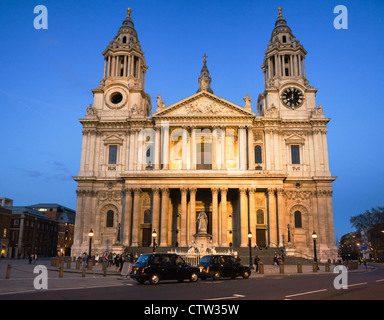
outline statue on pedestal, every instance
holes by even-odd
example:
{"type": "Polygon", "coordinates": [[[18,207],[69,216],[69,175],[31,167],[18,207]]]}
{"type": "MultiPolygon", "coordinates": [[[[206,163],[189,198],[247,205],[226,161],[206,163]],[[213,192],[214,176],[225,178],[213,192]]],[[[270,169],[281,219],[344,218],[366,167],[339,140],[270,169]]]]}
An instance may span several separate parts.
{"type": "Polygon", "coordinates": [[[198,216],[197,221],[198,230],[198,234],[206,234],[207,232],[208,218],[206,214],[202,209],[198,216]]]}

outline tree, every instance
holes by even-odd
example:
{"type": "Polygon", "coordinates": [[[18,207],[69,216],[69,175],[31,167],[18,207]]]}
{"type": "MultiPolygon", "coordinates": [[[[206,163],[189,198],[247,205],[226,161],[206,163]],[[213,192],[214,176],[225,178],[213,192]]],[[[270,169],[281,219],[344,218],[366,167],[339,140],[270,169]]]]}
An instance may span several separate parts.
{"type": "Polygon", "coordinates": [[[384,250],[384,234],[383,236],[384,228],[384,207],[379,207],[368,210],[364,213],[356,216],[352,216],[350,219],[352,226],[359,232],[366,235],[373,251],[375,259],[382,258],[384,250]]]}
{"type": "Polygon", "coordinates": [[[351,223],[354,228],[359,231],[366,231],[370,230],[379,224],[384,224],[384,207],[379,207],[375,208],[372,208],[370,212],[368,209],[365,213],[350,217],[350,221],[351,223]]]}

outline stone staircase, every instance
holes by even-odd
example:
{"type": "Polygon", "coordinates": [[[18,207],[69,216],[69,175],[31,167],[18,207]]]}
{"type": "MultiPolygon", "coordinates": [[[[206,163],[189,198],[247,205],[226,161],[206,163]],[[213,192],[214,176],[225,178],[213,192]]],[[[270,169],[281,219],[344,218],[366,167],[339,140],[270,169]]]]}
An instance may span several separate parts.
{"type": "MultiPolygon", "coordinates": [[[[256,250],[252,247],[252,261],[253,263],[256,255],[260,258],[260,262],[262,262],[266,265],[273,265],[273,259],[275,255],[281,256],[282,252],[281,248],[277,247],[272,249],[271,247],[266,249],[264,248],[260,250],[256,250]]],[[[312,265],[314,260],[310,260],[298,257],[289,256],[285,256],[284,264],[289,265],[297,265],[299,262],[303,265],[312,265]]],[[[237,248],[238,254],[241,260],[241,263],[245,265],[249,265],[249,248],[242,247],[244,248],[237,248]]]]}

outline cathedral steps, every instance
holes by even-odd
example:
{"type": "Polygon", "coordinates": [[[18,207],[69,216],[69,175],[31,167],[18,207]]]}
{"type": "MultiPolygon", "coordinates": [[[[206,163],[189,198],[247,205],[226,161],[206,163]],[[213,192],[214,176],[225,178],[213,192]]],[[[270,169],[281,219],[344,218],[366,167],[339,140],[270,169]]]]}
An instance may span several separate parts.
{"type": "MultiPolygon", "coordinates": [[[[263,265],[273,265],[273,256],[282,254],[281,248],[276,248],[270,248],[266,249],[256,250],[252,247],[252,259],[253,263],[256,255],[261,259],[259,260],[265,264],[263,265]]],[[[239,247],[237,248],[216,248],[217,252],[225,252],[231,249],[235,252],[237,252],[241,263],[245,265],[249,264],[249,247],[239,247]]],[[[311,265],[314,261],[298,257],[286,256],[283,262],[288,265],[297,265],[299,262],[303,265],[311,265]]],[[[127,247],[125,251],[134,255],[148,254],[153,253],[153,247],[127,247]]],[[[163,253],[172,252],[183,253],[188,251],[188,248],[184,247],[160,247],[156,249],[156,253],[163,253]]]]}

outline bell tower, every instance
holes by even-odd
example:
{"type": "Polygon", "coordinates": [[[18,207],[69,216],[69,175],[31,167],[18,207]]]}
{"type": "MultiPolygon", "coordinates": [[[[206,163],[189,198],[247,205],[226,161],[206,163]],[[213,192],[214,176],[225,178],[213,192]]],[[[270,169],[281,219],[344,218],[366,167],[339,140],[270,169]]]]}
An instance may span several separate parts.
{"type": "Polygon", "coordinates": [[[264,78],[264,93],[259,96],[258,103],[258,112],[261,116],[270,114],[275,116],[279,115],[282,118],[295,118],[308,119],[312,111],[315,107],[315,94],[317,90],[310,86],[306,76],[305,65],[305,57],[307,53],[302,44],[297,40],[282,13],[282,8],[279,6],[277,19],[269,41],[261,69],[263,70],[264,78]]]}
{"type": "Polygon", "coordinates": [[[150,96],[145,93],[145,76],[148,68],[145,61],[144,54],[141,48],[140,42],[132,20],[131,12],[131,8],[128,8],[126,17],[119,29],[117,34],[102,53],[104,57],[104,73],[99,87],[93,90],[94,96],[94,103],[93,110],[89,109],[93,115],[97,114],[101,119],[114,120],[120,119],[148,117],[151,113],[151,103],[150,96]]]}

